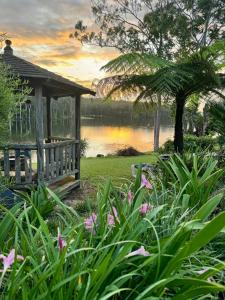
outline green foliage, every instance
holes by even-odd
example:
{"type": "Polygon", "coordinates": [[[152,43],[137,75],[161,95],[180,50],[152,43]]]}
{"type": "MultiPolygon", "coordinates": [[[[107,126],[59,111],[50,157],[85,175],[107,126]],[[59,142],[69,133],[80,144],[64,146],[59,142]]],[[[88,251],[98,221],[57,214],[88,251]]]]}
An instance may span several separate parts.
{"type": "Polygon", "coordinates": [[[186,207],[197,207],[201,206],[206,202],[207,202],[210,196],[216,189],[218,185],[220,180],[224,173],[224,169],[218,169],[216,160],[208,155],[199,156],[190,154],[192,155],[186,155],[186,158],[182,159],[179,155],[175,155],[167,162],[160,161],[159,165],[162,171],[162,175],[163,181],[166,186],[175,186],[181,195],[181,198],[184,202],[186,207]]]}
{"type": "Polygon", "coordinates": [[[165,58],[171,58],[181,53],[188,53],[193,52],[218,40],[224,38],[225,9],[223,0],[207,0],[195,1],[185,0],[169,1],[159,0],[155,1],[149,0],[125,0],[119,1],[99,0],[92,3],[92,11],[99,31],[91,31],[82,21],[78,21],[71,36],[77,39],[83,43],[98,45],[102,47],[116,47],[121,53],[135,52],[156,54],[165,58]]]}
{"type": "Polygon", "coordinates": [[[224,145],[225,139],[225,127],[224,123],[225,113],[225,98],[220,101],[215,101],[210,103],[208,110],[209,116],[209,121],[208,128],[207,128],[210,132],[219,134],[218,141],[221,147],[224,145]]]}
{"type": "Polygon", "coordinates": [[[26,96],[30,93],[30,89],[26,86],[26,82],[22,81],[19,77],[13,74],[10,70],[10,68],[5,66],[2,62],[0,57],[0,124],[1,140],[5,139],[8,128],[9,120],[13,115],[17,109],[17,105],[25,100],[26,96]]]}
{"type": "MultiPolygon", "coordinates": [[[[218,142],[218,140],[217,139],[212,137],[213,136],[198,136],[200,137],[193,135],[184,135],[184,151],[187,152],[199,153],[204,152],[211,152],[216,150],[216,146],[218,142]]],[[[171,140],[166,141],[159,151],[162,153],[173,153],[174,151],[174,142],[171,140]]]]}
{"type": "Polygon", "coordinates": [[[87,149],[88,147],[88,141],[85,139],[81,139],[80,144],[80,153],[81,157],[84,157],[87,149]]]}
{"type": "Polygon", "coordinates": [[[213,48],[209,47],[200,50],[187,57],[184,57],[176,62],[168,62],[168,65],[162,66],[158,63],[158,70],[152,68],[156,63],[157,57],[146,54],[144,55],[143,64],[139,64],[140,58],[139,60],[140,54],[136,53],[132,53],[133,60],[128,59],[127,55],[122,55],[116,59],[113,60],[104,66],[103,69],[108,72],[120,73],[121,69],[121,65],[123,65],[123,75],[103,79],[99,84],[99,90],[104,89],[108,82],[110,86],[109,97],[116,92],[124,92],[129,89],[139,94],[137,100],[150,97],[154,94],[159,94],[166,96],[174,97],[182,91],[185,95],[185,99],[196,94],[213,92],[217,93],[216,88],[220,88],[223,81],[224,76],[216,73],[217,68],[215,59],[224,59],[224,54],[219,49],[216,55],[213,48]],[[140,75],[137,71],[140,65],[140,75]],[[133,59],[137,56],[137,60],[133,59]]]}
{"type": "MultiPolygon", "coordinates": [[[[10,210],[3,207],[4,217],[0,223],[1,232],[0,241],[0,250],[6,255],[12,247],[16,249],[16,255],[24,255],[24,261],[17,260],[3,276],[2,281],[0,299],[82,299],[132,299],[199,299],[203,297],[218,298],[218,293],[225,291],[221,276],[225,265],[222,261],[212,258],[208,245],[225,227],[225,212],[211,217],[220,202],[223,195],[206,196],[204,204],[190,209],[177,199],[184,199],[184,194],[174,189],[168,189],[159,182],[154,182],[152,191],[140,186],[141,180],[140,170],[134,183],[130,182],[116,190],[109,181],[99,191],[96,198],[96,218],[91,227],[85,228],[83,219],[72,209],[59,200],[57,196],[48,189],[40,188],[29,200],[27,195],[25,205],[18,204],[10,210]],[[54,219],[45,215],[38,200],[46,204],[50,197],[57,206],[54,219]],[[131,255],[142,246],[145,248],[145,255],[131,255]],[[144,215],[140,213],[140,207],[144,204],[148,204],[149,209],[144,215]],[[58,229],[65,243],[59,249],[58,229]],[[111,226],[108,222],[109,213],[115,222],[111,226]],[[128,191],[132,192],[132,200],[128,201],[128,191]]],[[[183,164],[180,159],[170,165],[178,168],[183,164]]],[[[186,189],[186,198],[193,196],[191,189],[186,189]]],[[[210,171],[200,179],[207,182],[210,171]]],[[[195,189],[200,187],[196,179],[193,183],[195,189]]],[[[213,169],[213,161],[207,168],[213,169]]],[[[90,207],[89,216],[94,212],[90,207]]]]}
{"type": "MultiPolygon", "coordinates": [[[[112,76],[104,79],[99,82],[98,87],[99,91],[103,93],[106,97],[119,96],[126,94],[130,97],[136,95],[136,103],[143,99],[148,99],[152,100],[153,96],[162,95],[164,99],[169,98],[175,99],[176,107],[174,145],[175,151],[183,153],[183,115],[185,105],[189,97],[205,95],[212,93],[224,97],[218,90],[225,86],[225,76],[218,72],[217,60],[224,60],[225,53],[220,46],[225,43],[220,42],[209,47],[203,48],[187,57],[182,58],[176,62],[171,62],[171,64],[149,72],[151,65],[151,61],[155,62],[153,55],[144,55],[149,57],[149,61],[145,66],[147,71],[143,72],[143,65],[141,65],[141,75],[137,71],[139,65],[134,59],[133,63],[128,59],[126,54],[110,62],[103,68],[108,71],[117,73],[121,69],[118,62],[123,63],[124,74],[112,76]],[[131,69],[137,73],[132,74],[131,69]]],[[[133,53],[133,57],[141,55],[137,53],[133,53]]]]}

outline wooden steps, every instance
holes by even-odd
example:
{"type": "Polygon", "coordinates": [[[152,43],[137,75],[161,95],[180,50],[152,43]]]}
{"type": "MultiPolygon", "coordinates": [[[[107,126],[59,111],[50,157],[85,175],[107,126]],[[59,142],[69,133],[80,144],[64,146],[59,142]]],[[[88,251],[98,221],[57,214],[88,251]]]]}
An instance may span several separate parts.
{"type": "Polygon", "coordinates": [[[69,176],[65,178],[54,183],[49,185],[48,187],[52,190],[57,194],[59,195],[61,199],[65,198],[68,193],[74,189],[80,187],[80,180],[75,180],[74,176],[69,176]]]}

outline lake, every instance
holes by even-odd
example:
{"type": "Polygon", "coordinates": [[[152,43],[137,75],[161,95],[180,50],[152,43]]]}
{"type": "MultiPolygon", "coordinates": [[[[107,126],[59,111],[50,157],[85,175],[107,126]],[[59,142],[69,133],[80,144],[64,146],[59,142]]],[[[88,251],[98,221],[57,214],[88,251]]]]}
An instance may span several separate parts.
{"type": "MultiPolygon", "coordinates": [[[[116,150],[123,148],[127,146],[131,146],[142,152],[153,150],[154,116],[152,112],[143,112],[137,113],[133,112],[133,103],[121,102],[106,104],[99,101],[89,102],[87,100],[83,102],[81,122],[81,138],[88,140],[88,148],[86,154],[87,157],[94,157],[98,154],[106,155],[115,153],[116,150]]],[[[24,109],[20,110],[10,125],[11,136],[10,140],[14,142],[35,142],[35,126],[34,107],[26,105],[24,109]]],[[[72,137],[74,117],[74,112],[71,108],[71,102],[66,101],[54,101],[52,104],[52,136],[72,137]]],[[[169,139],[173,138],[173,121],[171,118],[169,110],[164,108],[161,113],[161,122],[160,145],[169,139]]],[[[46,131],[46,121],[45,123],[45,133],[46,131]]]]}
{"type": "MultiPolygon", "coordinates": [[[[150,127],[139,126],[139,127],[107,125],[98,126],[94,126],[86,125],[82,121],[81,133],[81,137],[87,139],[89,145],[86,154],[87,157],[93,157],[99,154],[107,155],[108,154],[113,153],[117,150],[122,148],[126,146],[131,146],[142,152],[150,151],[153,150],[154,132],[154,128],[150,127]]],[[[164,142],[173,137],[173,127],[168,125],[169,126],[162,126],[160,134],[160,144],[161,146],[164,142]]]]}

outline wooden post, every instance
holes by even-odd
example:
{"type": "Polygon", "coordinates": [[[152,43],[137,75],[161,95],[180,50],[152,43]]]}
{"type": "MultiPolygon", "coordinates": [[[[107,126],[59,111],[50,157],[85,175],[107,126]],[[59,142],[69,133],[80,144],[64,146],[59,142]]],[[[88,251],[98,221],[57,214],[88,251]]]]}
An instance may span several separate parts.
{"type": "Polygon", "coordinates": [[[37,154],[37,166],[38,184],[42,184],[44,180],[44,152],[43,148],[44,136],[43,112],[43,107],[42,90],[42,86],[40,85],[35,87],[35,109],[36,129],[36,134],[37,154]]]}
{"type": "Polygon", "coordinates": [[[75,132],[75,140],[79,142],[77,145],[76,143],[76,168],[78,171],[75,175],[75,179],[78,180],[80,180],[80,106],[81,97],[80,94],[77,94],[75,97],[75,132]]]}
{"type": "Polygon", "coordinates": [[[47,119],[47,142],[50,143],[51,141],[52,131],[51,122],[52,124],[51,117],[51,97],[47,96],[46,99],[46,107],[47,117],[46,115],[47,119]]]}

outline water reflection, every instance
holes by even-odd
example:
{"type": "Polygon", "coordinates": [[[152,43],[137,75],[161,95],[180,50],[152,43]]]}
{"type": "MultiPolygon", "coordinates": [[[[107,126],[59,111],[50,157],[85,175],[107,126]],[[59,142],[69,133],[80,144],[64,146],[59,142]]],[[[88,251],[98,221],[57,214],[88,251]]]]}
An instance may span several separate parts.
{"type": "MultiPolygon", "coordinates": [[[[82,138],[87,138],[89,146],[87,150],[86,156],[89,157],[95,156],[98,154],[104,154],[104,155],[115,152],[116,150],[121,148],[125,146],[132,146],[138,150],[144,152],[153,150],[153,139],[154,129],[146,127],[141,127],[113,126],[88,126],[82,125],[81,132],[82,138]]],[[[169,126],[161,127],[160,140],[160,146],[168,139],[173,137],[173,127],[169,126]]]]}
{"type": "MultiPolygon", "coordinates": [[[[132,146],[138,150],[144,152],[153,150],[153,135],[154,131],[153,127],[154,119],[150,118],[147,120],[140,118],[136,120],[129,118],[109,116],[110,117],[92,117],[82,116],[81,123],[81,137],[87,139],[89,146],[86,153],[86,157],[92,157],[98,154],[106,155],[126,146],[132,146]]],[[[28,124],[29,118],[27,118],[27,114],[23,117],[25,118],[16,120],[11,128],[10,141],[16,143],[22,142],[25,143],[35,143],[35,126],[34,122],[35,118],[31,118],[31,124],[28,124]]],[[[62,137],[73,137],[74,133],[73,122],[73,118],[61,118],[57,119],[55,113],[53,113],[52,128],[52,135],[62,137]]],[[[165,112],[161,121],[160,146],[168,139],[173,137],[173,128],[171,125],[171,120],[165,112]]],[[[45,137],[46,135],[46,119],[45,121],[45,137]]]]}

